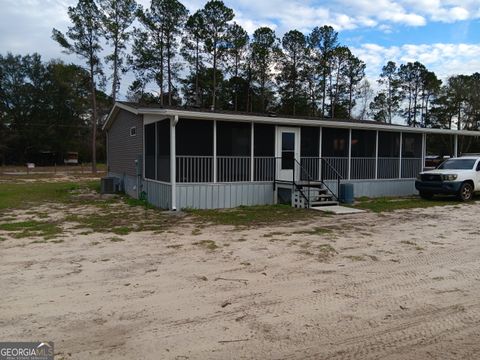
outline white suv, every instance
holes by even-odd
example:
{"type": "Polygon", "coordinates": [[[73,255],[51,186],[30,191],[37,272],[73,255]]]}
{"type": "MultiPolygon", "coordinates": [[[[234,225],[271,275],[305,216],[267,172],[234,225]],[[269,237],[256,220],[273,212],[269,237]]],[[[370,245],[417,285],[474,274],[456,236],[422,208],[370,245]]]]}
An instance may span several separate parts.
{"type": "Polygon", "coordinates": [[[480,191],[480,155],[476,156],[464,156],[457,158],[452,158],[445,161],[433,170],[421,172],[417,177],[415,186],[422,198],[428,199],[432,198],[434,194],[448,194],[457,195],[460,200],[465,201],[471,200],[475,191],[480,191]]]}

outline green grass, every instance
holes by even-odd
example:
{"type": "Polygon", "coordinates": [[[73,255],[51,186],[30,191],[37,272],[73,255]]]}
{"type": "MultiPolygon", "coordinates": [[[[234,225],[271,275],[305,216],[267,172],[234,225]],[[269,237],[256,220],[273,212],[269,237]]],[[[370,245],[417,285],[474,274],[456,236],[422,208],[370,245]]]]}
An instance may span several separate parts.
{"type": "Polygon", "coordinates": [[[218,245],[212,240],[200,240],[202,241],[194,242],[193,245],[197,245],[205,248],[212,251],[217,249],[218,247],[218,245]]]}
{"type": "Polygon", "coordinates": [[[11,209],[19,209],[34,205],[42,204],[46,202],[66,203],[69,202],[85,202],[85,199],[74,197],[81,189],[95,191],[99,189],[99,181],[86,181],[81,183],[67,182],[55,182],[49,183],[45,182],[25,183],[0,183],[0,211],[11,209]]]}
{"type": "Polygon", "coordinates": [[[315,227],[315,228],[309,230],[305,230],[295,231],[294,234],[317,235],[323,235],[332,233],[334,231],[331,229],[319,227],[315,227]]]}
{"type": "Polygon", "coordinates": [[[0,224],[0,230],[11,232],[11,236],[15,238],[23,238],[39,236],[45,239],[51,239],[56,237],[64,231],[60,227],[55,224],[47,222],[43,222],[32,220],[28,221],[16,222],[0,224]]]}
{"type": "Polygon", "coordinates": [[[383,197],[381,198],[359,198],[354,206],[356,208],[367,210],[377,213],[385,212],[389,212],[402,209],[427,208],[436,206],[457,205],[461,202],[455,199],[448,199],[444,198],[428,200],[422,199],[418,197],[401,197],[397,198],[383,197]]]}
{"type": "Polygon", "coordinates": [[[285,205],[269,205],[265,206],[243,206],[232,209],[216,210],[201,210],[185,209],[186,212],[195,216],[198,220],[221,225],[248,226],[261,225],[268,224],[289,223],[293,221],[309,219],[316,215],[319,216],[319,212],[312,210],[295,208],[285,205]]]}

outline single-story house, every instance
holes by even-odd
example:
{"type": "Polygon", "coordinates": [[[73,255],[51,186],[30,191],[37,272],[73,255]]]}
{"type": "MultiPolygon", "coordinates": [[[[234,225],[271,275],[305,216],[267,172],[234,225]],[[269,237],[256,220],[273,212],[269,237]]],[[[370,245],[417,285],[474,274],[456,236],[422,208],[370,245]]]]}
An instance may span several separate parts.
{"type": "Polygon", "coordinates": [[[107,159],[108,175],[118,179],[122,189],[131,196],[144,199],[157,207],[166,209],[197,208],[205,209],[267,204],[282,202],[303,207],[332,204],[338,200],[339,184],[346,183],[353,184],[355,197],[401,196],[415,194],[414,180],[424,166],[426,153],[426,137],[432,134],[452,135],[456,154],[458,154],[458,136],[478,136],[480,132],[408,127],[367,121],[325,119],[166,107],[125,102],[116,102],[104,125],[107,136],[107,159]]]}

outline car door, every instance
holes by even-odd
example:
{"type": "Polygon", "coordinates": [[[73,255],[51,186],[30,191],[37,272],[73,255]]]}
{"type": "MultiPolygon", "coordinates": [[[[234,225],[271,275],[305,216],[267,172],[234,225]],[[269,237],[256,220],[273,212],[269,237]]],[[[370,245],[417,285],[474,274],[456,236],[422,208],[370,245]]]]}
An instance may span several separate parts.
{"type": "Polygon", "coordinates": [[[475,167],[474,180],[473,178],[475,185],[475,191],[480,191],[480,159],[478,159],[475,167]]]}

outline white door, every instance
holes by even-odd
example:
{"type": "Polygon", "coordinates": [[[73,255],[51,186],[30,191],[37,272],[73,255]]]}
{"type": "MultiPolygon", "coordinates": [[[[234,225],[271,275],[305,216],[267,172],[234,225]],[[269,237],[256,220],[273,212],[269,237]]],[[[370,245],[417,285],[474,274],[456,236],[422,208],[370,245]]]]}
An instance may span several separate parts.
{"type": "Polygon", "coordinates": [[[300,128],[290,127],[277,127],[276,155],[277,159],[276,161],[277,175],[277,180],[292,181],[294,178],[295,173],[295,182],[300,178],[299,173],[299,168],[298,164],[300,161],[300,128]]]}

